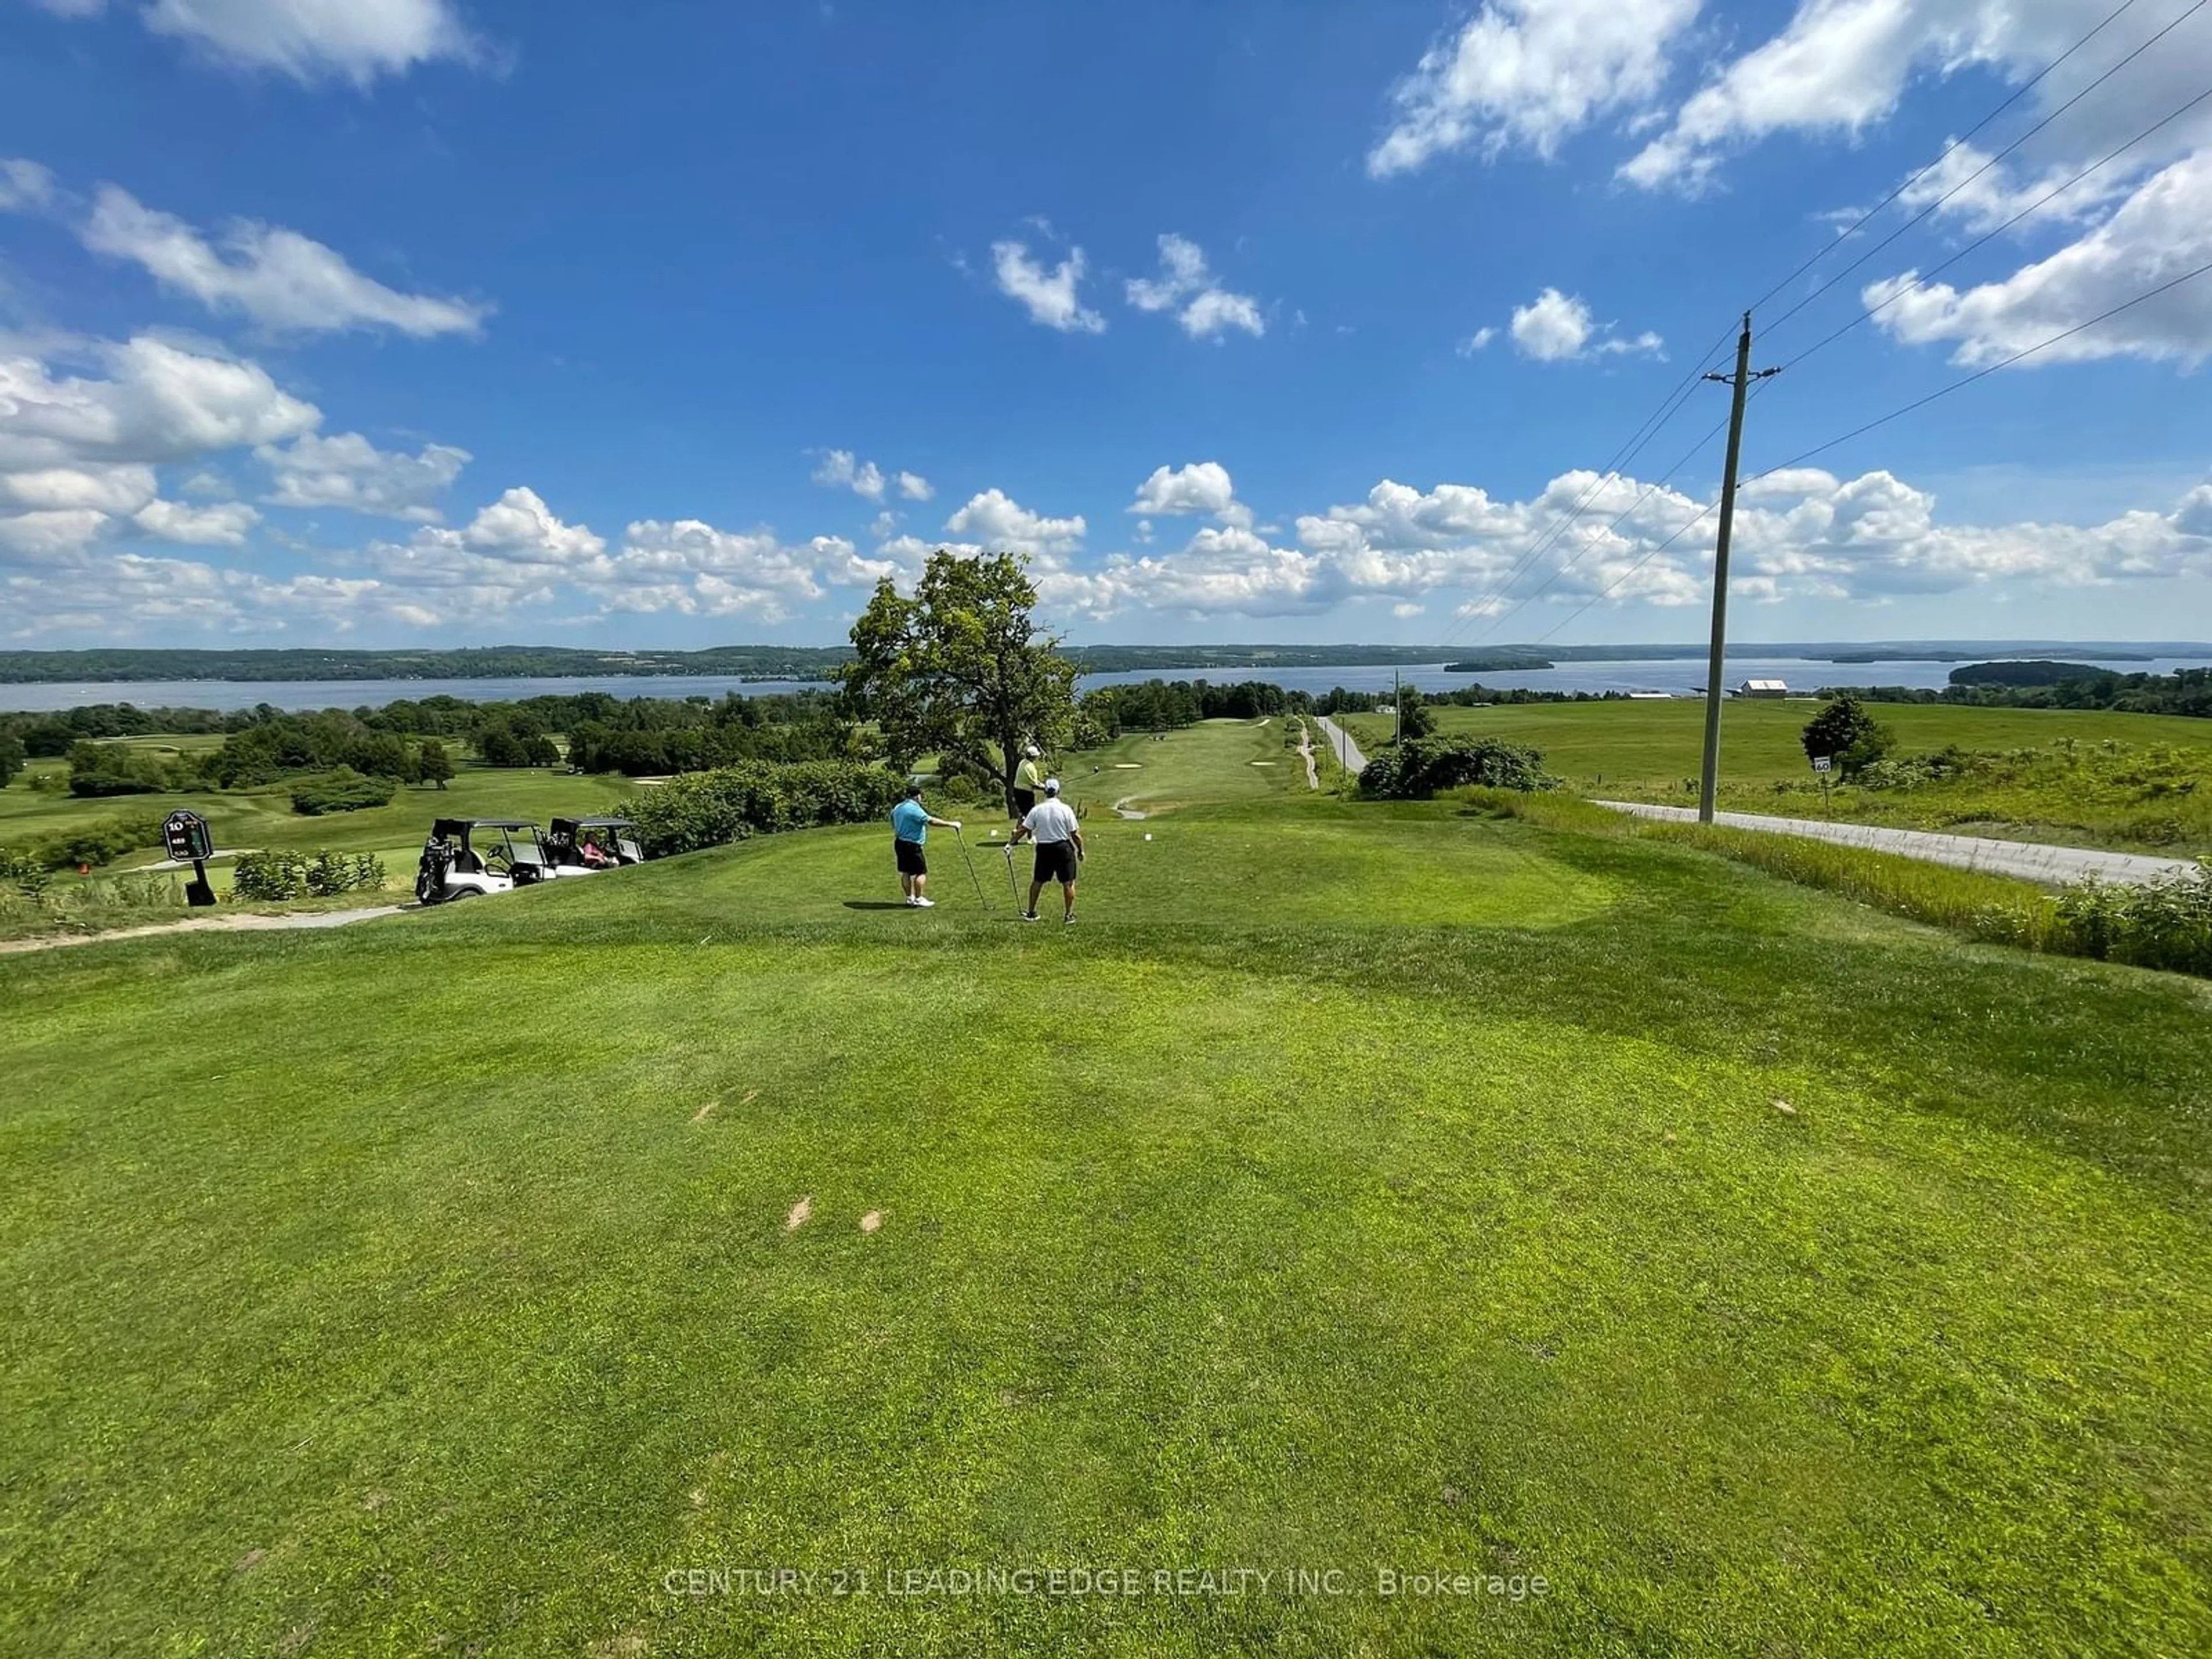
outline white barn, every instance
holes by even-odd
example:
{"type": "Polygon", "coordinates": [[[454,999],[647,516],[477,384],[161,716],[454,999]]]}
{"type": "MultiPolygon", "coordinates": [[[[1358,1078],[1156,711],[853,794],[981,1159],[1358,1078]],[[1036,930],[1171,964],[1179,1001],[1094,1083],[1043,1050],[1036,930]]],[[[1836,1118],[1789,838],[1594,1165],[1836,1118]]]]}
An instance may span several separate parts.
{"type": "Polygon", "coordinates": [[[1736,689],[1735,696],[1747,698],[1784,698],[1790,694],[1785,681],[1778,679],[1747,678],[1736,689]]]}

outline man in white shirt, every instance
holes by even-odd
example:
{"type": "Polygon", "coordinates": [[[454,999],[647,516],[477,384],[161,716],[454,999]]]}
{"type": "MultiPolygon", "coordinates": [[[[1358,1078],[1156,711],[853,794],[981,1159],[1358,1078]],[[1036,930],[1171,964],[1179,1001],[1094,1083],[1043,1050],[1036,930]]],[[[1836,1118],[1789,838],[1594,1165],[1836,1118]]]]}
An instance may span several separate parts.
{"type": "Polygon", "coordinates": [[[1025,816],[1013,835],[1007,851],[1027,838],[1036,842],[1033,878],[1023,921],[1038,921],[1037,902],[1046,883],[1056,880],[1062,889],[1065,925],[1073,923],[1079,867],[1085,854],[1078,817],[1060,798],[1060,782],[1055,778],[1044,781],[1045,799],[1025,816]]]}

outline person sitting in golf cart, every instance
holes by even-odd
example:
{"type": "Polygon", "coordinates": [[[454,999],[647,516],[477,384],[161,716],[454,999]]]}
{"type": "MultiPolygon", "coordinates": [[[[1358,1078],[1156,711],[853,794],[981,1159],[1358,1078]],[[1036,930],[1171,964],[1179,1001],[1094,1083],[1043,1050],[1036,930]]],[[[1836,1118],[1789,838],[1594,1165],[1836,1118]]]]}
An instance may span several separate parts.
{"type": "Polygon", "coordinates": [[[587,836],[583,841],[580,850],[581,860],[586,867],[596,870],[615,867],[619,862],[599,846],[596,840],[587,836]]]}

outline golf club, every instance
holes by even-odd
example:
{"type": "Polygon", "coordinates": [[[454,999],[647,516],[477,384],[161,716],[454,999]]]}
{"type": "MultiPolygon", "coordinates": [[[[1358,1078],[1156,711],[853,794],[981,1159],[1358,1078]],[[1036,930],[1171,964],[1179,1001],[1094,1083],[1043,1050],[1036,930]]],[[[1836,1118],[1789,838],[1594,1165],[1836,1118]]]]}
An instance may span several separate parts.
{"type": "Polygon", "coordinates": [[[991,907],[985,895],[978,875],[974,867],[971,855],[964,842],[964,835],[956,828],[955,836],[979,899],[979,903],[985,914],[991,914],[991,907]]]}
{"type": "Polygon", "coordinates": [[[1003,848],[1006,855],[1006,866],[1013,907],[1018,915],[1023,910],[1014,866],[1014,845],[1009,842],[1003,848]]]}

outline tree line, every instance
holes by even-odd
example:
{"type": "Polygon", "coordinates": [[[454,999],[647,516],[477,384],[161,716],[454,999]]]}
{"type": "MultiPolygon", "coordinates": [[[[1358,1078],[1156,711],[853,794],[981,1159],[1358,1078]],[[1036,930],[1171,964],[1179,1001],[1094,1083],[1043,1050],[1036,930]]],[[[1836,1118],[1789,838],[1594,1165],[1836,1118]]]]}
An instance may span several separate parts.
{"type": "Polygon", "coordinates": [[[88,796],[259,787],[305,775],[346,770],[369,778],[442,784],[453,776],[453,749],[466,746],[491,767],[556,767],[648,775],[722,766],[741,759],[792,761],[844,757],[852,748],[851,735],[829,692],[752,696],[621,699],[599,692],[481,703],[441,696],[351,710],[283,711],[269,705],[228,712],[103,704],[58,711],[0,715],[0,787],[13,779],[27,758],[67,758],[70,793],[88,796]],[[222,735],[220,747],[201,754],[161,755],[120,740],[155,735],[222,735]]]}
{"type": "Polygon", "coordinates": [[[1824,699],[1848,694],[1864,702],[1935,704],[1972,707],[2113,711],[2212,719],[2212,668],[2188,668],[2170,674],[2124,673],[2085,668],[2079,674],[2044,684],[1999,684],[1960,679],[1954,672],[1954,683],[1941,689],[1893,686],[1822,688],[1824,699]]]}

